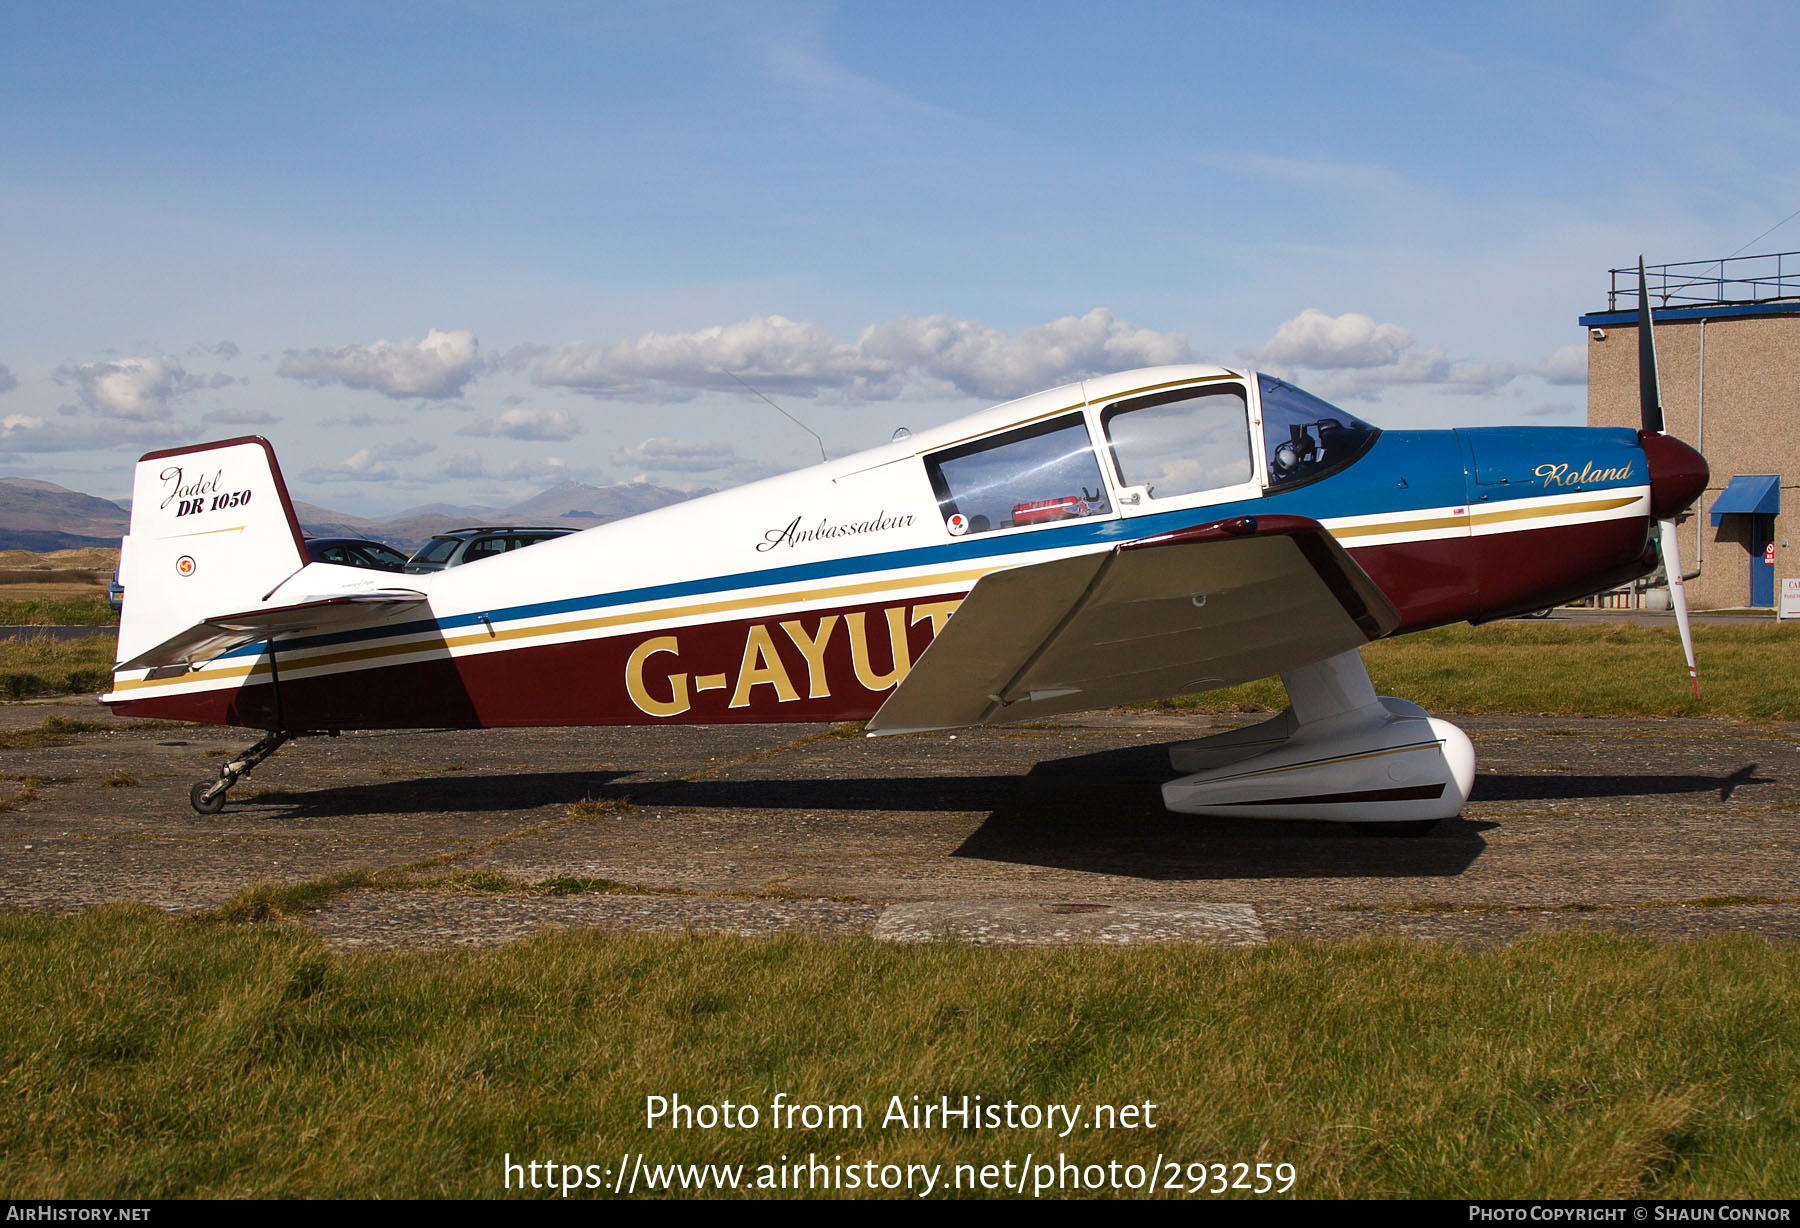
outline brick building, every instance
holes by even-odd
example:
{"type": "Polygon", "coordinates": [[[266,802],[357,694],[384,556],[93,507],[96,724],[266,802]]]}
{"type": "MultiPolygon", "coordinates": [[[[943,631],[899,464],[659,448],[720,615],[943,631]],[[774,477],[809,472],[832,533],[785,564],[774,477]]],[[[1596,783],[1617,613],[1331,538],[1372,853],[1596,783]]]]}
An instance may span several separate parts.
{"type": "MultiPolygon", "coordinates": [[[[1800,253],[1788,253],[1653,266],[1647,270],[1667,431],[1699,449],[1708,459],[1712,475],[1708,488],[1680,524],[1684,569],[1701,574],[1687,583],[1690,605],[1702,609],[1773,605],[1783,577],[1800,577],[1800,410],[1800,253]]],[[[1614,269],[1606,310],[1579,317],[1588,334],[1588,423],[1594,426],[1639,426],[1637,327],[1637,268],[1614,269]]]]}

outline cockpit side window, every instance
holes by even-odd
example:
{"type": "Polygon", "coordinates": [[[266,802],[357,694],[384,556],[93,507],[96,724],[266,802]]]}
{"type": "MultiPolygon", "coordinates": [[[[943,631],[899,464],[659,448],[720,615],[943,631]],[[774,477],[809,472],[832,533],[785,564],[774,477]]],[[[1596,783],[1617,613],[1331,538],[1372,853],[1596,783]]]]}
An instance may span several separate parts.
{"type": "Polygon", "coordinates": [[[1313,479],[1339,469],[1360,455],[1379,433],[1378,429],[1321,399],[1271,376],[1257,375],[1270,488],[1313,479]]]}
{"type": "Polygon", "coordinates": [[[1085,420],[1077,413],[952,448],[927,456],[925,466],[949,533],[957,536],[1048,524],[1069,519],[1110,513],[1110,504],[1085,420]]]}
{"type": "Polygon", "coordinates": [[[1252,479],[1253,469],[1245,389],[1239,384],[1221,384],[1162,393],[1114,404],[1102,413],[1101,420],[1121,485],[1144,488],[1150,497],[1164,499],[1240,485],[1252,479]]]}

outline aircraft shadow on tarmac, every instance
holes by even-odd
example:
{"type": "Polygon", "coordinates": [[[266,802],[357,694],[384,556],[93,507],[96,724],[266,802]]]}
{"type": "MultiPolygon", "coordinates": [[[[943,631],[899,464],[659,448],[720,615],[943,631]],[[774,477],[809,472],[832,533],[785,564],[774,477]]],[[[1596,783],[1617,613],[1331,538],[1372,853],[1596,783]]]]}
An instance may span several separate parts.
{"type": "Polygon", "coordinates": [[[603,799],[626,795],[612,782],[631,777],[633,773],[616,771],[582,771],[416,777],[372,784],[316,789],[252,790],[228,803],[226,813],[282,820],[346,816],[415,814],[420,812],[479,813],[530,809],[546,805],[567,804],[586,798],[603,799]]]}
{"type": "Polygon", "coordinates": [[[1443,821],[1423,837],[1365,837],[1344,824],[1217,818],[1169,813],[1163,806],[1159,785],[1173,777],[1167,746],[1151,744],[1039,763],[953,854],[961,857],[1162,881],[1331,877],[1447,877],[1461,874],[1486,848],[1481,833],[1494,825],[1460,818],[1443,821]]]}
{"type": "MultiPolygon", "coordinates": [[[[429,811],[482,813],[614,798],[645,806],[758,811],[985,812],[986,816],[950,854],[957,857],[1159,880],[1340,877],[1453,877],[1465,871],[1487,848],[1482,834],[1498,824],[1458,817],[1417,838],[1362,836],[1341,824],[1223,819],[1172,814],[1163,808],[1158,786],[1171,777],[1167,744],[1131,747],[1041,762],[1026,774],[880,776],[680,781],[646,779],[626,770],[437,776],[312,791],[259,795],[239,807],[278,819],[429,811]]],[[[1476,778],[1474,802],[1507,802],[1714,793],[1725,799],[1741,786],[1771,783],[1750,764],[1728,775],[1640,775],[1486,774],[1476,778]]]]}
{"type": "Polygon", "coordinates": [[[1635,774],[1592,775],[1552,774],[1486,774],[1477,776],[1472,795],[1472,801],[1568,800],[1709,793],[1716,793],[1720,801],[1728,800],[1739,787],[1779,783],[1775,778],[1755,775],[1758,765],[1752,762],[1726,776],[1635,774]]]}
{"type": "Polygon", "coordinates": [[[614,797],[644,807],[788,812],[985,813],[984,817],[950,856],[1158,880],[1368,876],[1455,876],[1486,848],[1480,833],[1494,825],[1460,818],[1446,821],[1421,838],[1369,838],[1338,824],[1221,819],[1168,813],[1158,787],[1172,777],[1166,745],[1151,745],[1043,761],[1026,774],[961,774],[680,781],[645,779],[628,772],[536,773],[426,777],[365,786],[259,795],[239,808],[278,819],[428,811],[487,812],[614,797]]]}

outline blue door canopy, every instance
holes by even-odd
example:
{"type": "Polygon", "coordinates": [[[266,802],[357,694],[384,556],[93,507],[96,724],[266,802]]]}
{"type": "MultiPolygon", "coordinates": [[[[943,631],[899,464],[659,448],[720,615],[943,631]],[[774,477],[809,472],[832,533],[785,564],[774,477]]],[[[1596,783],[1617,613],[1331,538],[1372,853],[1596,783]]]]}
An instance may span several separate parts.
{"type": "Polygon", "coordinates": [[[1731,514],[1774,515],[1779,513],[1780,475],[1736,475],[1711,507],[1711,522],[1714,527],[1720,525],[1722,516],[1731,514]]]}

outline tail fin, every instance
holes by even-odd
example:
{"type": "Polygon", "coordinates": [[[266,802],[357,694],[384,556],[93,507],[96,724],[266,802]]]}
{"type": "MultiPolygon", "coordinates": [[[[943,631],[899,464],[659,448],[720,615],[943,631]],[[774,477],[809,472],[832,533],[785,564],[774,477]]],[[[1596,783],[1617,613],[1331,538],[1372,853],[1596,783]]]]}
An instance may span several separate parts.
{"type": "Polygon", "coordinates": [[[117,660],[129,661],[213,615],[253,607],[308,562],[303,537],[270,443],[259,437],[240,438],[147,454],[136,464],[129,535],[122,542],[121,579],[125,591],[117,660]]]}

